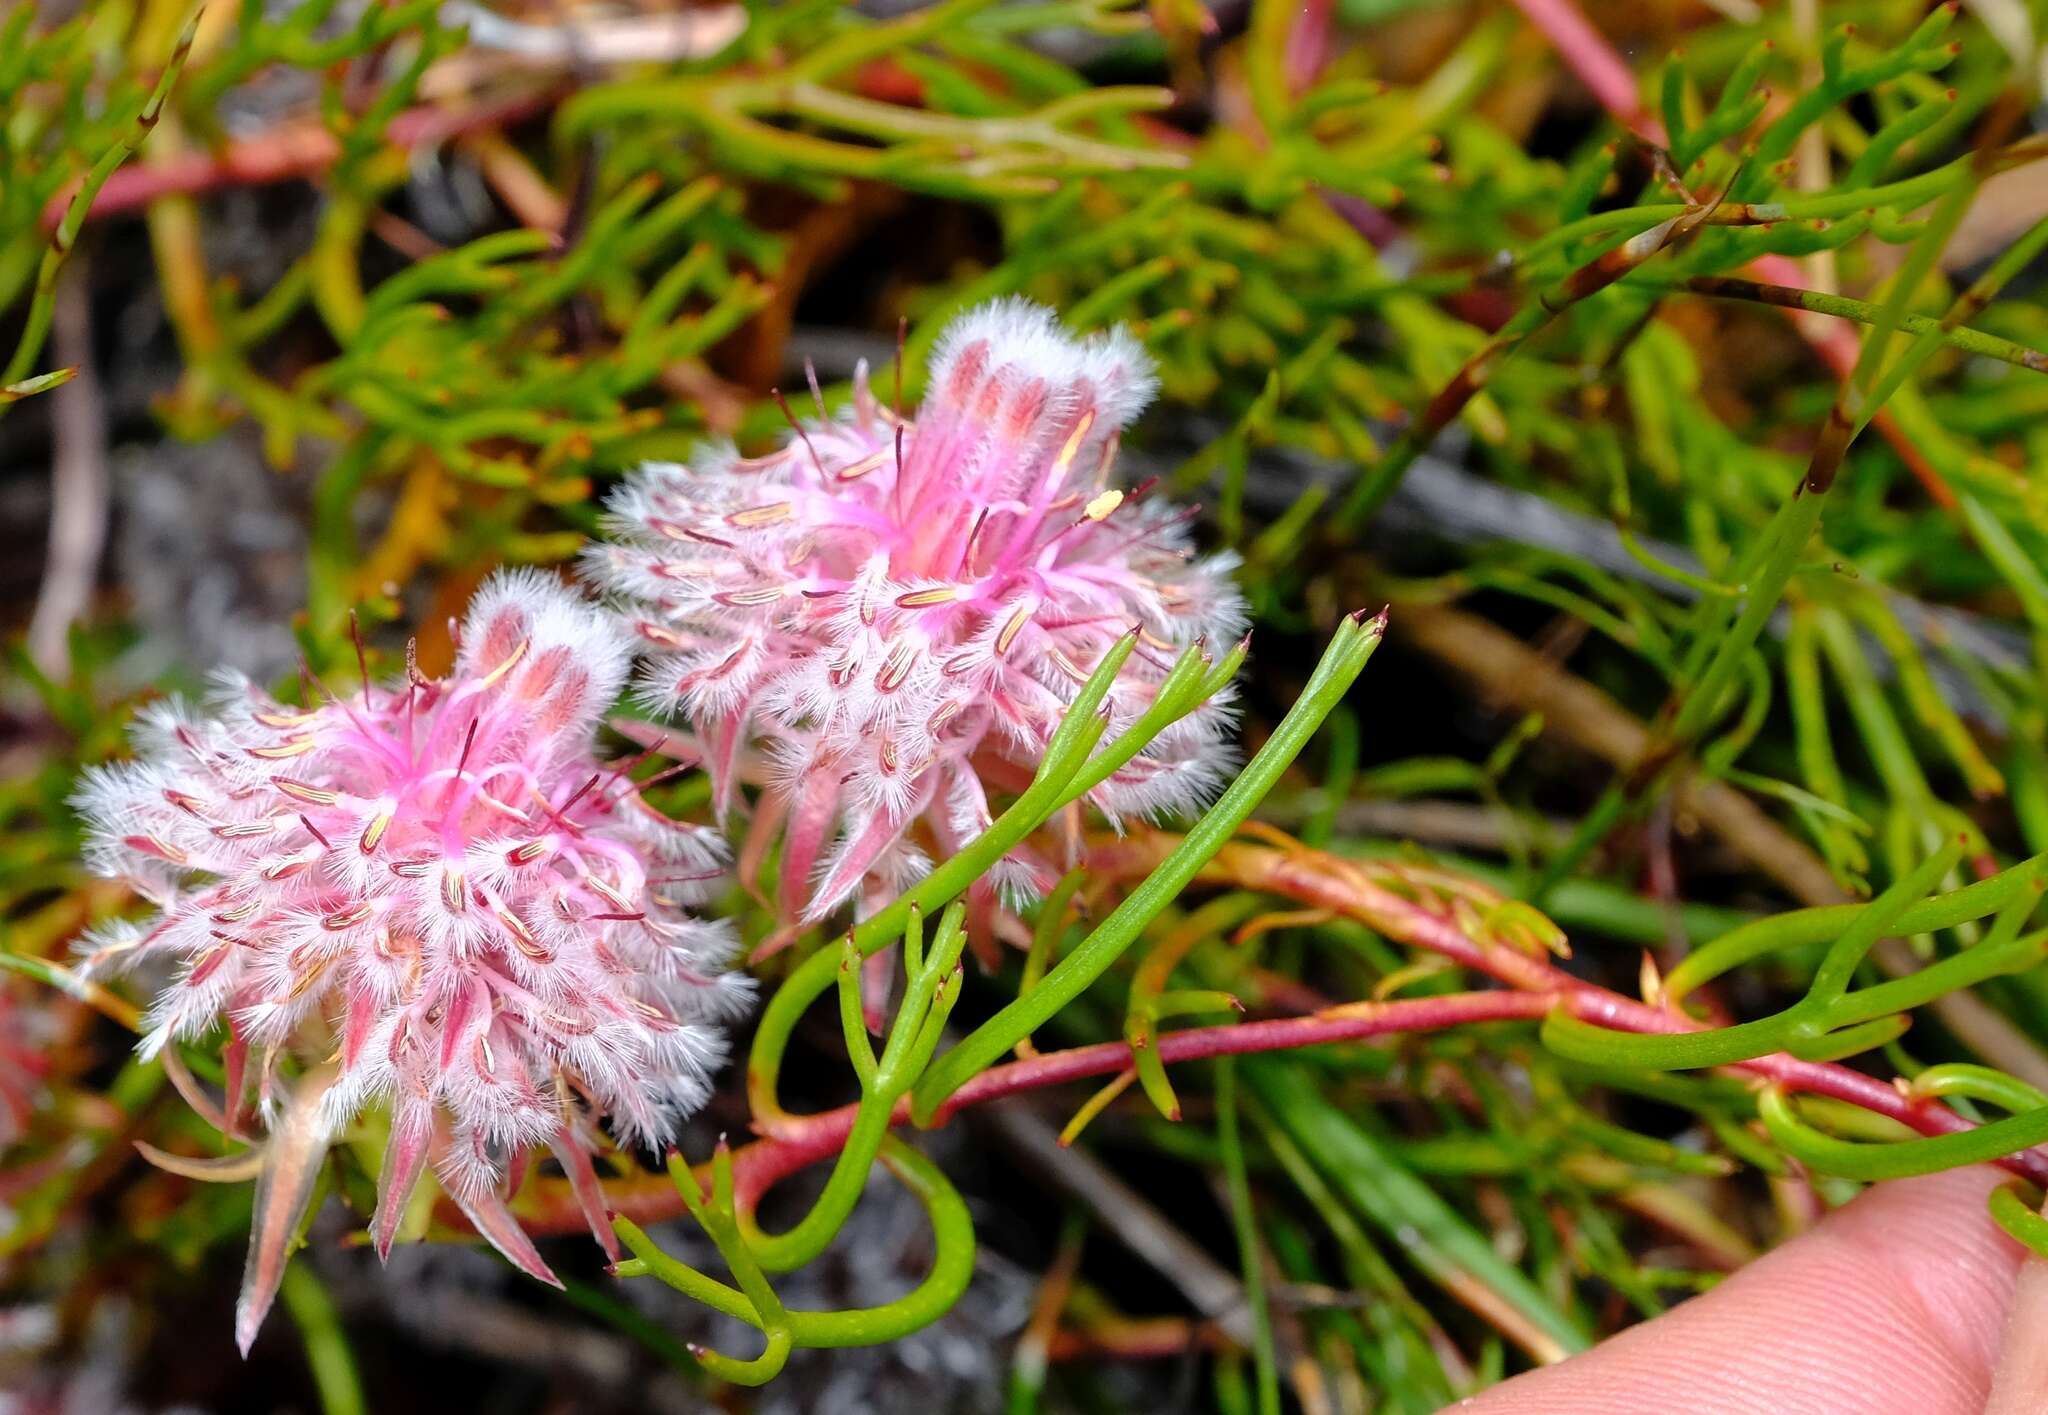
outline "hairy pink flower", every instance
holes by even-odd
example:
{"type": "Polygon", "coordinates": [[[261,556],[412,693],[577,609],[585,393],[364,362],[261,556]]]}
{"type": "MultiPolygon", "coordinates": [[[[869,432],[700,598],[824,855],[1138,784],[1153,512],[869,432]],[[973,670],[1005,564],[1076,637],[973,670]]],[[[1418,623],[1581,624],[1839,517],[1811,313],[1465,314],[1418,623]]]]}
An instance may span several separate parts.
{"type": "MultiPolygon", "coordinates": [[[[1178,651],[1198,639],[1235,639],[1245,622],[1228,555],[1192,558],[1185,529],[1193,514],[1111,484],[1119,432],[1149,400],[1154,384],[1148,357],[1124,331],[1077,340],[1039,306],[1006,300],[964,315],[944,334],[931,365],[929,394],[912,422],[878,404],[861,369],[849,413],[809,423],[776,452],[754,460],[713,448],[691,466],[645,466],[610,499],[612,542],[592,548],[587,567],[596,580],[632,603],[638,631],[660,649],[640,685],[650,708],[683,714],[701,736],[722,810],[731,800],[740,752],[763,743],[787,818],[782,867],[786,905],[820,918],[867,878],[893,889],[927,867],[926,848],[949,854],[990,823],[989,784],[1033,770],[1062,714],[1103,653],[1132,626],[1144,635],[1109,696],[1112,731],[1142,713],[1178,651]]],[[[1234,765],[1224,708],[1214,704],[1178,723],[1093,794],[1110,817],[1179,811],[1205,804],[1234,765]]],[[[998,873],[1005,889],[1028,896],[1050,883],[1047,863],[1021,851],[998,873]]]]}
{"type": "Polygon", "coordinates": [[[282,1254],[328,1141],[369,1104],[387,1102],[392,1116],[373,1234],[386,1253],[426,1159],[481,1231],[527,1271],[553,1280],[496,1192],[536,1149],[550,1147],[578,1186],[598,1238],[612,1242],[592,1168],[587,1114],[604,1113],[622,1140],[657,1146],[702,1102],[725,1049],[717,1022],[745,1003],[746,979],[719,975],[730,935],[683,912],[723,864],[719,838],[655,813],[622,770],[594,758],[594,731],[629,672],[632,640],[612,619],[554,580],[529,572],[495,576],[472,601],[451,677],[373,687],[305,709],[284,706],[239,678],[226,678],[202,715],[168,703],[146,713],[135,734],[136,759],[91,772],[77,801],[93,830],[88,859],[100,872],[129,879],[162,911],[151,920],[105,928],[87,944],[96,961],[167,959],[175,966],[148,1014],[144,1056],[227,1022],[231,1124],[250,1047],[258,1049],[270,1138],[242,1319],[245,1350],[281,1271],[282,1254]],[[275,1083],[277,1059],[289,1051],[307,1064],[290,1100],[275,1083]]]}

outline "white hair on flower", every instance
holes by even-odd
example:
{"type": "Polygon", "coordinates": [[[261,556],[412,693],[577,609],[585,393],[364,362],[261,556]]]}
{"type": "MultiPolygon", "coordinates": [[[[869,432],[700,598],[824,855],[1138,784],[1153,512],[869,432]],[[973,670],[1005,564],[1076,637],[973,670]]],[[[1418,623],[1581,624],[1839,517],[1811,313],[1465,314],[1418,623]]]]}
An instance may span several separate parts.
{"type": "MultiPolygon", "coordinates": [[[[1228,554],[1196,558],[1186,535],[1191,514],[1112,479],[1119,434],[1154,394],[1151,360],[1126,331],[1075,338],[1043,307],[1006,299],[961,315],[938,340],[924,404],[907,420],[876,401],[862,367],[846,414],[801,425],[777,452],[751,460],[712,446],[686,466],[646,465],[609,499],[609,540],[588,552],[586,573],[624,602],[639,633],[658,651],[638,682],[646,707],[686,717],[702,739],[721,811],[731,804],[741,753],[765,745],[769,783],[787,813],[781,866],[786,908],[819,919],[863,883],[901,878],[905,862],[956,850],[991,821],[990,786],[1029,776],[1069,703],[1103,654],[1133,626],[1142,636],[1107,700],[1112,732],[1138,717],[1179,651],[1202,639],[1220,648],[1244,632],[1245,615],[1228,554]]],[[[1167,731],[1092,794],[1110,818],[1191,811],[1210,801],[1234,766],[1226,694],[1167,731]]],[[[1006,862],[1001,883],[1015,897],[1048,887],[1053,866],[1026,848],[1006,862]]]]}
{"type": "MultiPolygon", "coordinates": [[[[613,618],[548,575],[500,572],[479,589],[464,620],[453,673],[430,680],[410,664],[403,681],[291,708],[237,677],[222,678],[202,711],[164,702],[145,711],[134,732],[136,759],[89,771],[74,800],[91,829],[85,858],[98,872],[130,879],[161,912],[145,924],[119,923],[96,930],[83,947],[97,967],[161,958],[172,974],[147,1011],[144,1055],[226,1024],[230,1112],[239,1109],[249,1052],[299,1055],[323,1081],[303,1127],[321,1147],[368,1105],[387,1102],[393,1115],[373,1234],[384,1255],[427,1160],[484,1234],[526,1270],[553,1280],[496,1189],[534,1151],[551,1149],[572,1177],[598,1239],[613,1248],[592,1168],[592,1122],[602,1114],[622,1140],[651,1147],[674,1139],[680,1120],[701,1105],[724,1052],[721,1023],[747,1005],[749,980],[721,972],[733,943],[727,928],[688,915],[726,864],[722,838],[653,811],[624,770],[595,757],[595,729],[629,675],[634,640],[613,618]]],[[[245,1294],[245,1338],[275,1289],[245,1294]]]]}

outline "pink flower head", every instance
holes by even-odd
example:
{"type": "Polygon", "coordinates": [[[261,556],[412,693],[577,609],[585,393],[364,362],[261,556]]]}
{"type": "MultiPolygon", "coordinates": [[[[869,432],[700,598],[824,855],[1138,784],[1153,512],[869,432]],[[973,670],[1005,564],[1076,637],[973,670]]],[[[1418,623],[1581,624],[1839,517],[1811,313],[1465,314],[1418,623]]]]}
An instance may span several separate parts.
{"type": "MultiPolygon", "coordinates": [[[[878,404],[861,369],[848,413],[804,426],[778,451],[754,460],[711,449],[692,467],[648,465],[610,500],[611,543],[593,548],[588,565],[596,580],[633,603],[638,631],[661,650],[641,682],[652,709],[683,714],[701,736],[722,810],[731,801],[741,751],[763,741],[786,820],[782,870],[787,904],[820,918],[866,880],[894,889],[925,869],[927,848],[950,854],[991,822],[988,784],[1032,772],[1064,711],[1103,653],[1133,626],[1144,635],[1109,696],[1112,732],[1142,713],[1177,653],[1197,639],[1234,640],[1245,622],[1228,555],[1192,558],[1186,528],[1193,513],[1112,484],[1119,435],[1155,388],[1149,358],[1125,331],[1076,339],[1040,306],[1005,300],[961,316],[942,337],[930,369],[930,392],[913,422],[878,404]]],[[[1182,720],[1093,794],[1111,818],[1200,807],[1233,767],[1224,708],[1213,705],[1182,720]]],[[[999,873],[1007,890],[1026,897],[1051,883],[1048,864],[1021,851],[999,873]]]]}
{"type": "Polygon", "coordinates": [[[227,1022],[231,1124],[249,1047],[258,1048],[273,1150],[292,1136],[314,1155],[367,1105],[389,1103],[392,1123],[373,1232],[386,1253],[426,1159],[483,1232],[530,1272],[551,1277],[496,1195],[499,1184],[536,1149],[551,1146],[579,1187],[601,1241],[611,1240],[592,1172],[585,1112],[606,1114],[622,1140],[660,1145],[703,1100],[725,1050],[717,1022],[745,1003],[746,980],[717,974],[730,948],[726,930],[685,914],[723,863],[719,838],[654,812],[622,771],[594,757],[594,731],[629,672],[632,640],[613,620],[554,580],[531,572],[496,575],[471,602],[452,675],[376,686],[305,709],[284,706],[237,676],[224,678],[202,714],[168,703],[146,712],[135,734],[136,759],[90,772],[77,800],[92,829],[88,860],[99,872],[129,879],[161,911],[154,919],[106,928],[88,943],[96,959],[166,960],[172,975],[148,1011],[144,1056],[227,1022]],[[273,1095],[276,1057],[288,1051],[305,1060],[305,1077],[289,1105],[273,1095]]]}

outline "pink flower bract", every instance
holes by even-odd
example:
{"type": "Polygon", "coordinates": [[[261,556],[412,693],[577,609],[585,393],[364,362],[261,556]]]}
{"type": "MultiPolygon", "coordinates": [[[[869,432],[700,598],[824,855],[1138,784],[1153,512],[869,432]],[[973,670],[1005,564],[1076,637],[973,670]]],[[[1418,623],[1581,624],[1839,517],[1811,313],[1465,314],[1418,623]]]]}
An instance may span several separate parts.
{"type": "MultiPolygon", "coordinates": [[[[1110,695],[1111,732],[1139,715],[1180,650],[1201,638],[1223,646],[1245,627],[1230,556],[1193,557],[1185,529],[1193,514],[1113,483],[1118,436],[1154,390],[1149,358],[1125,332],[1076,339],[1033,304],[1006,300],[963,315],[943,335],[931,364],[928,395],[913,421],[898,417],[874,398],[862,370],[847,414],[806,424],[779,451],[752,460],[712,448],[690,466],[648,465],[610,500],[611,543],[592,548],[590,574],[631,603],[638,632],[660,650],[641,682],[650,708],[683,714],[701,737],[722,809],[731,801],[740,754],[761,744],[786,820],[782,868],[786,906],[817,919],[867,880],[894,889],[927,868],[927,850],[951,854],[991,821],[989,785],[1029,777],[1066,708],[1104,652],[1133,626],[1143,635],[1110,695]]],[[[1201,807],[1235,766],[1224,706],[1214,702],[1171,728],[1092,795],[1111,818],[1201,807]]],[[[1011,893],[1029,895],[1050,884],[1048,862],[1019,851],[997,874],[1011,893]]]]}
{"type": "MultiPolygon", "coordinates": [[[[274,1291],[275,1272],[257,1271],[268,1232],[289,1233],[327,1142],[367,1105],[388,1102],[392,1121],[373,1233],[386,1252],[426,1160],[484,1234],[527,1270],[551,1277],[496,1193],[504,1178],[537,1149],[552,1148],[577,1186],[601,1242],[611,1243],[589,1156],[588,1116],[604,1114],[624,1141],[661,1145],[702,1101],[725,1051],[718,1022],[746,1002],[746,980],[718,973],[731,944],[725,929],[685,914],[723,865],[719,837],[654,812],[622,770],[594,758],[594,732],[629,672],[632,640],[613,619],[554,580],[531,572],[496,575],[472,601],[451,676],[374,686],[303,709],[283,705],[240,679],[223,679],[203,713],[158,704],[137,725],[134,760],[91,772],[78,801],[93,830],[88,859],[102,873],[128,878],[161,910],[154,919],[104,928],[87,944],[97,962],[168,961],[170,977],[148,1013],[144,1055],[227,1023],[231,1116],[251,1049],[258,1055],[272,1146],[260,1192],[250,1283],[274,1291]],[[274,1086],[276,1058],[289,1052],[306,1064],[290,1101],[274,1086]]],[[[245,1347],[270,1293],[245,1291],[245,1347]]]]}

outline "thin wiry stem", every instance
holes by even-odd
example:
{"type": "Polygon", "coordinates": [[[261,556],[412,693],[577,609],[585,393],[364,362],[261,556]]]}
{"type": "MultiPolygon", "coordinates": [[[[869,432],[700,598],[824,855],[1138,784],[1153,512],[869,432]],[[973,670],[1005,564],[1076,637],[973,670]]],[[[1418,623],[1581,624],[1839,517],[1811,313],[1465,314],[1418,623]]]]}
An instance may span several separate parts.
{"type": "MultiPolygon", "coordinates": [[[[1557,1013],[1617,1031],[1669,1036],[1702,1029],[1695,1019],[1629,999],[1506,945],[1477,942],[1451,917],[1375,884],[1357,866],[1321,852],[1236,842],[1223,848],[1196,878],[1201,884],[1257,890],[1360,919],[1388,938],[1440,954],[1462,967],[1506,985],[1504,989],[1389,1001],[1349,1003],[1307,1015],[1167,1032],[1157,1039],[1158,1056],[1167,1064],[1499,1022],[1531,1022],[1557,1013]]],[[[1786,1089],[1848,1103],[1930,1136],[1962,1134],[1972,1123],[1942,1105],[1836,1063],[1806,1061],[1780,1053],[1745,1060],[1730,1069],[1770,1081],[1786,1089]]],[[[737,1194],[744,1210],[787,1176],[840,1152],[861,1108],[850,1105],[808,1116],[782,1115],[773,1134],[734,1151],[737,1194]]],[[[1120,1041],[1050,1052],[981,1070],[951,1093],[929,1123],[941,1126],[963,1109],[1007,1096],[1121,1071],[1133,1065],[1132,1049],[1120,1041]]],[[[1099,878],[1142,880],[1179,842],[1177,836],[1155,834],[1100,844],[1090,853],[1089,868],[1099,878]]],[[[530,1183],[515,1207],[535,1233],[572,1231],[583,1221],[565,1182],[542,1179],[530,1183]]],[[[607,1196],[619,1211],[645,1224],[675,1217],[682,1205],[667,1181],[650,1176],[611,1183],[607,1196]]],[[[2048,1181],[2048,1154],[2029,1149],[2000,1157],[1997,1163],[2036,1182],[2048,1181]]],[[[897,1104],[890,1123],[901,1126],[910,1120],[908,1100],[897,1104]]]]}

